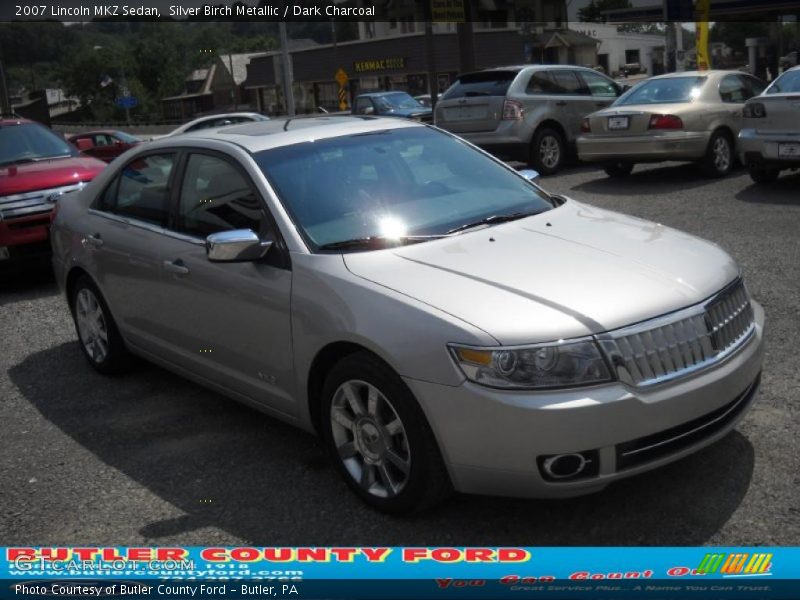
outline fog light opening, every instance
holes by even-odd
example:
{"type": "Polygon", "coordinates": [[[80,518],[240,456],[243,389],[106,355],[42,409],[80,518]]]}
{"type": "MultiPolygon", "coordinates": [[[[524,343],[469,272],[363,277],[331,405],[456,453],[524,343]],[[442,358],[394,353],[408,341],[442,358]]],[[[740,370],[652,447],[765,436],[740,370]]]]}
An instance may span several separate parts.
{"type": "Polygon", "coordinates": [[[576,453],[570,453],[551,456],[545,459],[542,466],[546,474],[554,479],[562,479],[575,477],[581,474],[587,466],[588,461],[582,454],[576,453]]]}

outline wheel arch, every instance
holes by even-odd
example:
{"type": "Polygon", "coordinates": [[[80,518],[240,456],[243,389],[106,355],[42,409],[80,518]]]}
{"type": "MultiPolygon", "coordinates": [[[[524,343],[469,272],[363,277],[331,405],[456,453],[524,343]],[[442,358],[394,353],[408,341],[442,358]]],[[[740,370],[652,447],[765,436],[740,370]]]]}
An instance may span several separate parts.
{"type": "Polygon", "coordinates": [[[561,136],[565,144],[569,144],[569,139],[565,127],[558,121],[552,118],[547,118],[540,122],[534,129],[530,142],[532,144],[539,132],[544,128],[551,128],[556,130],[561,136]]]}

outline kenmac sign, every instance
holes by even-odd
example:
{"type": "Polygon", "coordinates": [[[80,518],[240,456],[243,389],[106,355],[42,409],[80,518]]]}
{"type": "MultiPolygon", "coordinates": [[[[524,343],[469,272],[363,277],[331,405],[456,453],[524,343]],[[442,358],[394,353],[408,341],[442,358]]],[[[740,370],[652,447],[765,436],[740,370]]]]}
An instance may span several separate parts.
{"type": "Polygon", "coordinates": [[[406,68],[406,61],[405,57],[396,57],[392,58],[358,61],[354,62],[354,71],[357,73],[361,73],[390,70],[400,70],[406,68]]]}

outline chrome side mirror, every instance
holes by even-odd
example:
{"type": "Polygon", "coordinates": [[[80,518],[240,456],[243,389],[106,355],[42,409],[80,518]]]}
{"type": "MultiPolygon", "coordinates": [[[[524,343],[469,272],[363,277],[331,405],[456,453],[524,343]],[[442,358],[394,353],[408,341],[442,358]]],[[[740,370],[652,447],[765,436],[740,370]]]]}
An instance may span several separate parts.
{"type": "Polygon", "coordinates": [[[541,176],[538,172],[532,169],[523,169],[517,172],[530,181],[534,182],[541,176]]]}
{"type": "Polygon", "coordinates": [[[206,239],[206,250],[208,260],[215,262],[238,262],[258,260],[264,256],[272,246],[273,241],[262,241],[255,232],[249,229],[241,229],[210,234],[206,239]]]}

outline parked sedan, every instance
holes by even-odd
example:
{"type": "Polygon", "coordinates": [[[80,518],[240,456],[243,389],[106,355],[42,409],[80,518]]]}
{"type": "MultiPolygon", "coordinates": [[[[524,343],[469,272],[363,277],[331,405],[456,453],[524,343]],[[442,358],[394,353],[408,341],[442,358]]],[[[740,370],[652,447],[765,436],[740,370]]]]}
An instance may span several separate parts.
{"type": "Polygon", "coordinates": [[[739,136],[739,150],[742,162],[746,164],[753,180],[758,183],[765,183],[775,181],[783,169],[800,169],[800,67],[795,67],[777,78],[766,90],[763,95],[748,101],[744,109],[744,124],[739,136]]]}
{"type": "Polygon", "coordinates": [[[110,162],[137,144],[142,143],[141,139],[121,131],[115,130],[99,130],[86,132],[69,137],[68,140],[77,147],[82,153],[97,158],[106,162],[110,162]]]}
{"type": "Polygon", "coordinates": [[[581,137],[577,141],[579,159],[589,162],[601,163],[609,177],[622,177],[630,174],[636,163],[655,162],[671,160],[699,162],[709,176],[722,177],[732,169],[736,157],[735,144],[742,122],[743,103],[762,92],[766,86],[759,79],[744,73],[725,71],[697,71],[673,73],[652,78],[637,85],[622,96],[609,108],[593,113],[583,120],[581,137]]]}
{"type": "Polygon", "coordinates": [[[413,120],[425,122],[433,122],[431,105],[424,105],[417,99],[402,91],[388,91],[386,92],[373,92],[360,94],[355,98],[353,114],[408,118],[413,120]]]}
{"type": "Polygon", "coordinates": [[[225,126],[237,124],[257,122],[269,120],[267,116],[251,112],[238,112],[236,113],[225,113],[202,117],[190,121],[176,128],[167,135],[172,136],[210,128],[219,128],[225,126]]]}
{"type": "Polygon", "coordinates": [[[725,436],[752,406],[759,385],[763,353],[764,310],[750,298],[737,264],[718,246],[673,229],[550,194],[510,167],[451,135],[409,120],[339,116],[213,129],[152,142],[111,167],[76,198],[62,204],[53,227],[54,267],[74,318],[82,352],[94,369],[107,374],[126,367],[128,353],[137,354],[304,429],[319,432],[344,480],[361,498],[378,509],[401,514],[440,502],[451,491],[519,496],[560,497],[597,491],[614,481],[669,463],[725,436]]]}

